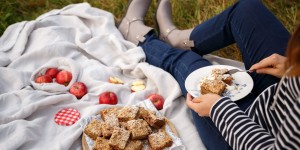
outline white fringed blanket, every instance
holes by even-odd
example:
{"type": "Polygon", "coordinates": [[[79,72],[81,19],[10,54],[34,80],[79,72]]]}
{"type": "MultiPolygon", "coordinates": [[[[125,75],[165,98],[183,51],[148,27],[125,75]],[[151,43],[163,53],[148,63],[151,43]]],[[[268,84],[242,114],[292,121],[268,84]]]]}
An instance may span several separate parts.
{"type": "MultiPolygon", "coordinates": [[[[112,91],[116,93],[119,99],[119,105],[129,105],[144,101],[149,94],[156,93],[162,95],[165,99],[164,109],[159,112],[166,116],[175,126],[187,149],[193,150],[198,149],[205,149],[193,124],[190,112],[186,105],[178,84],[170,74],[145,62],[145,55],[142,49],[125,40],[115,26],[114,17],[111,13],[92,7],[86,3],[67,6],[59,10],[54,10],[42,15],[35,20],[22,22],[9,26],[0,39],[0,147],[5,150],[24,149],[49,149],[54,150],[81,149],[81,142],[82,128],[79,120],[73,126],[60,126],[55,123],[54,117],[57,112],[64,108],[74,108],[78,110],[82,118],[94,115],[107,106],[98,104],[99,94],[105,91],[112,91]],[[49,67],[57,67],[71,71],[73,75],[72,83],[66,87],[54,83],[45,85],[35,84],[34,79],[36,75],[45,71],[49,67]],[[70,85],[77,81],[84,82],[88,88],[88,94],[79,100],[68,92],[70,85]],[[146,84],[146,90],[131,93],[130,83],[137,79],[142,79],[146,84]],[[108,83],[109,76],[116,76],[124,80],[125,84],[119,85],[108,83]]],[[[211,57],[212,62],[217,57],[211,57]]]]}

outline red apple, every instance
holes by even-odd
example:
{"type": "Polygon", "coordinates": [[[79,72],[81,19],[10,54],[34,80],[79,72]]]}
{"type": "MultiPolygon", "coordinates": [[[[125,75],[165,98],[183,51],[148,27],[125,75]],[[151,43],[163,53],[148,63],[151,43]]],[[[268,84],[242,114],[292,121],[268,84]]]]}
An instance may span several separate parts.
{"type": "Polygon", "coordinates": [[[112,104],[114,105],[118,103],[118,100],[116,94],[113,92],[111,92],[107,91],[109,92],[104,92],[100,94],[99,99],[99,104],[112,104]]]}
{"type": "Polygon", "coordinates": [[[73,84],[70,88],[70,93],[74,95],[79,99],[83,97],[87,92],[87,88],[85,84],[81,82],[77,82],[73,84]]]}
{"type": "Polygon", "coordinates": [[[164,99],[161,95],[157,94],[151,94],[146,98],[150,99],[156,108],[157,110],[161,110],[163,108],[164,100],[164,99]]]}
{"type": "Polygon", "coordinates": [[[52,78],[48,75],[44,75],[37,77],[35,80],[36,83],[51,83],[52,82],[52,78]]]}
{"type": "Polygon", "coordinates": [[[60,84],[62,84],[66,86],[67,86],[72,79],[72,75],[71,72],[63,70],[61,71],[59,71],[56,76],[56,82],[60,84]]]}
{"type": "Polygon", "coordinates": [[[45,73],[45,75],[49,75],[51,78],[55,78],[58,72],[59,72],[57,68],[48,68],[45,73]]]}

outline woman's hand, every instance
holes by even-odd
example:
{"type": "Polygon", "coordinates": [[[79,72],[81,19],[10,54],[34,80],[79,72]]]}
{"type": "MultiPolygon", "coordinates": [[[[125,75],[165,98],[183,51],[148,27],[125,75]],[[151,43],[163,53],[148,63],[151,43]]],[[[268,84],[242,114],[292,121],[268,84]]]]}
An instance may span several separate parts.
{"type": "Polygon", "coordinates": [[[286,59],[287,61],[286,57],[282,56],[278,54],[272,54],[272,55],[268,57],[253,65],[249,70],[254,70],[257,72],[255,73],[263,74],[267,74],[280,78],[283,76],[286,70],[285,65],[286,59]]]}
{"type": "Polygon", "coordinates": [[[221,98],[219,95],[215,94],[209,94],[201,95],[200,97],[194,98],[188,93],[187,95],[186,102],[187,106],[193,110],[198,113],[199,116],[205,116],[209,117],[212,106],[221,98]]]}

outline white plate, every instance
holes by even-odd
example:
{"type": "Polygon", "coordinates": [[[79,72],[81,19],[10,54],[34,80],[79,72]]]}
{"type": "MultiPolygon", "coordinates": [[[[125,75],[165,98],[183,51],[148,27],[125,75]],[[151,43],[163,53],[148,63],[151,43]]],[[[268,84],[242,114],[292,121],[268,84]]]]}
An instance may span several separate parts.
{"type": "MultiPolygon", "coordinates": [[[[224,69],[222,68],[231,69],[240,69],[235,67],[226,65],[211,65],[213,66],[209,66],[197,69],[188,76],[185,82],[185,86],[188,92],[194,97],[198,97],[201,95],[200,90],[200,80],[211,75],[212,68],[213,69],[224,69]]],[[[244,97],[250,93],[253,87],[253,81],[251,77],[248,73],[244,72],[238,72],[232,75],[233,79],[234,77],[233,83],[237,88],[238,89],[227,92],[226,92],[221,96],[226,96],[231,98],[234,102],[244,97]]]]}

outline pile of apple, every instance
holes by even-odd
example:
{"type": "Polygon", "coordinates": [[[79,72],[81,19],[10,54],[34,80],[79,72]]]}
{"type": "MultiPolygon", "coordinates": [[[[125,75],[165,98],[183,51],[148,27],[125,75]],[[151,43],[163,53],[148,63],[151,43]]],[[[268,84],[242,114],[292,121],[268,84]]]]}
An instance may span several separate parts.
{"type": "Polygon", "coordinates": [[[45,74],[40,76],[35,79],[35,82],[38,83],[52,83],[54,80],[55,78],[55,82],[58,82],[56,83],[61,84],[67,86],[70,82],[72,80],[72,76],[71,72],[63,70],[61,70],[61,71],[56,68],[48,68],[45,73],[45,74]]]}
{"type": "MultiPolygon", "coordinates": [[[[72,73],[68,71],[64,70],[59,70],[56,68],[48,68],[45,73],[44,75],[38,76],[35,80],[36,83],[51,83],[55,82],[59,84],[61,84],[65,86],[68,86],[72,79],[72,73]]],[[[70,88],[70,93],[74,95],[79,99],[83,97],[87,92],[87,88],[85,84],[81,82],[75,82],[70,88]]]]}
{"type": "MultiPolygon", "coordinates": [[[[72,73],[68,71],[64,70],[59,70],[56,68],[48,68],[45,73],[45,74],[38,77],[35,80],[36,83],[50,83],[55,82],[63,85],[68,86],[72,79],[72,73]]],[[[113,92],[109,91],[104,91],[106,92],[101,93],[99,97],[99,104],[106,104],[115,105],[119,102],[118,101],[117,95],[113,92]]],[[[87,92],[87,88],[85,84],[81,82],[75,82],[70,88],[70,93],[74,95],[79,99],[83,97],[87,92]]],[[[146,98],[151,100],[151,101],[157,109],[157,110],[161,110],[163,107],[164,102],[164,98],[161,95],[157,94],[151,94],[146,98]]],[[[144,90],[146,88],[145,84],[143,80],[136,80],[131,83],[131,92],[136,92],[144,90]]],[[[109,83],[116,84],[124,84],[124,81],[117,77],[110,77],[108,80],[109,83]]]]}

